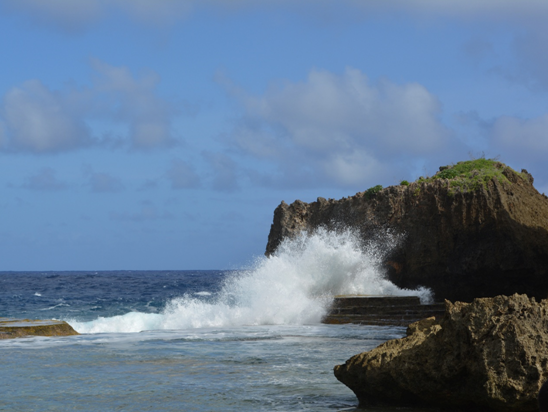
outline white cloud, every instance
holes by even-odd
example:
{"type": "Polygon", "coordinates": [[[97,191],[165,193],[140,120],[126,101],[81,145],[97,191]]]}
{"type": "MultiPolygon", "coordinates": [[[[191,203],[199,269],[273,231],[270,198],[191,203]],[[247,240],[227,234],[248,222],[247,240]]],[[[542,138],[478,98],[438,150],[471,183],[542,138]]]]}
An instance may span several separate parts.
{"type": "Polygon", "coordinates": [[[347,185],[366,181],[384,160],[396,160],[436,153],[446,148],[449,143],[449,133],[440,123],[441,103],[421,85],[416,83],[398,85],[385,79],[373,84],[369,80],[366,75],[355,69],[347,69],[341,76],[325,71],[312,71],[304,83],[285,83],[271,87],[262,97],[251,96],[239,91],[232,94],[243,103],[245,113],[232,135],[234,146],[252,157],[269,160],[278,164],[282,173],[289,177],[301,169],[303,173],[308,173],[316,179],[347,185]]]}
{"type": "Polygon", "coordinates": [[[179,113],[177,106],[156,94],[156,86],[160,80],[158,75],[151,71],[138,78],[134,77],[127,67],[115,67],[94,59],[91,64],[95,70],[95,74],[92,88],[69,88],[62,90],[51,90],[38,80],[30,80],[19,86],[11,88],[4,97],[3,105],[0,109],[0,148],[5,150],[41,153],[65,151],[102,143],[116,147],[124,146],[132,149],[143,150],[174,145],[176,141],[171,132],[172,119],[179,113]],[[92,137],[92,127],[97,120],[103,126],[102,132],[109,138],[92,137]],[[120,136],[111,130],[127,129],[127,136],[120,136]]]}
{"type": "Polygon", "coordinates": [[[103,1],[93,0],[80,0],[76,1],[68,0],[3,0],[2,7],[6,10],[20,12],[28,15],[33,23],[49,27],[57,27],[67,32],[79,32],[87,28],[98,20],[103,17],[104,7],[103,1]]]}
{"type": "Polygon", "coordinates": [[[33,24],[56,28],[68,33],[81,33],[110,15],[120,13],[124,14],[132,19],[145,24],[160,27],[171,24],[187,16],[195,1],[189,0],[83,0],[3,0],[1,6],[7,11],[16,12],[28,16],[33,24]]]}
{"type": "Polygon", "coordinates": [[[399,85],[384,80],[375,85],[371,84],[366,75],[355,69],[347,69],[343,75],[336,75],[326,71],[311,71],[306,82],[297,84],[287,83],[280,87],[273,87],[263,96],[258,98],[247,97],[244,102],[248,115],[259,118],[271,125],[273,129],[278,128],[289,135],[294,144],[312,151],[324,152],[332,150],[352,150],[356,147],[368,146],[382,152],[404,151],[414,153],[438,150],[444,143],[447,134],[437,118],[441,111],[441,106],[438,100],[421,85],[414,83],[399,85]]]}
{"type": "Polygon", "coordinates": [[[527,22],[535,21],[542,25],[548,14],[548,4],[543,0],[384,0],[301,0],[297,2],[289,0],[166,0],[47,0],[3,0],[1,7],[8,11],[14,11],[28,16],[33,23],[51,27],[57,27],[67,32],[81,32],[109,16],[121,13],[138,22],[162,28],[185,19],[193,9],[204,8],[225,11],[237,11],[243,9],[267,7],[283,8],[310,16],[318,15],[323,20],[329,15],[334,16],[345,11],[368,17],[376,13],[397,12],[404,12],[418,16],[436,18],[441,16],[493,20],[500,19],[527,22]]]}
{"type": "Polygon", "coordinates": [[[72,104],[74,91],[59,92],[51,91],[38,80],[29,80],[19,87],[14,87],[5,94],[3,112],[8,136],[10,141],[9,147],[14,150],[26,150],[34,152],[51,152],[72,149],[90,144],[91,140],[88,129],[72,104]]]}
{"type": "Polygon", "coordinates": [[[56,172],[52,168],[46,167],[40,170],[36,173],[28,177],[22,187],[29,190],[44,191],[56,191],[63,190],[67,188],[67,184],[61,181],[56,178],[56,172]]]}
{"type": "Polygon", "coordinates": [[[192,166],[186,162],[180,159],[174,159],[172,162],[170,167],[166,174],[167,179],[171,182],[172,189],[186,189],[199,187],[201,184],[200,178],[195,172],[192,166]]]}
{"type": "Polygon", "coordinates": [[[322,164],[322,171],[324,175],[328,176],[332,175],[334,180],[345,186],[358,185],[364,182],[365,179],[381,174],[386,173],[385,166],[380,162],[363,151],[356,151],[348,155],[342,154],[338,154],[329,159],[329,161],[322,164]]]}
{"type": "Polygon", "coordinates": [[[104,104],[104,95],[110,97],[111,104],[100,107],[100,111],[110,116],[116,121],[129,125],[129,138],[134,149],[147,149],[164,146],[168,146],[174,144],[174,139],[171,134],[171,120],[178,112],[175,106],[157,95],[155,89],[161,78],[154,72],[150,71],[139,78],[135,78],[127,67],[116,67],[95,59],[91,63],[97,74],[94,79],[95,92],[101,99],[101,104],[104,104]]]}
{"type": "MultiPolygon", "coordinates": [[[[185,20],[192,11],[197,9],[219,13],[247,11],[251,9],[285,11],[298,14],[325,24],[331,21],[341,24],[391,15],[405,16],[422,24],[440,25],[440,19],[483,24],[496,23],[506,30],[521,33],[515,44],[516,59],[520,67],[515,70],[504,67],[496,69],[509,79],[529,84],[536,83],[548,89],[548,62],[546,57],[545,46],[548,33],[546,22],[548,18],[548,2],[543,0],[353,0],[197,0],[47,0],[3,0],[0,4],[0,10],[11,11],[27,16],[34,23],[50,27],[56,27],[66,32],[81,33],[102,20],[125,15],[131,20],[162,30],[185,20]]],[[[480,44],[473,45],[469,44],[467,48],[469,53],[476,54],[486,52],[479,49],[480,44]]]]}
{"type": "Polygon", "coordinates": [[[544,161],[548,155],[548,113],[539,117],[530,119],[522,119],[510,116],[503,116],[495,120],[491,129],[491,137],[494,144],[502,149],[511,156],[520,156],[532,160],[540,160],[544,161]]]}
{"type": "Polygon", "coordinates": [[[363,2],[359,0],[349,0],[348,3],[363,8],[376,8],[381,7],[390,9],[397,8],[406,8],[419,11],[433,13],[442,13],[452,15],[456,13],[463,14],[468,14],[481,15],[487,12],[491,12],[497,14],[514,14],[548,12],[548,5],[542,0],[522,0],[518,2],[511,0],[446,0],[442,1],[436,0],[375,0],[368,2],[363,2]]]}

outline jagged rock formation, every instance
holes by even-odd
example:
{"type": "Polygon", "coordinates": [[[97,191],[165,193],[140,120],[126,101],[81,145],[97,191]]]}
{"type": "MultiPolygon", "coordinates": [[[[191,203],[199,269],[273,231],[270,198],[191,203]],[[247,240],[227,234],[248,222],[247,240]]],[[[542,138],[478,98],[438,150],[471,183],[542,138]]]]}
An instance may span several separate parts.
{"type": "Polygon", "coordinates": [[[516,412],[537,411],[537,395],[543,382],[548,379],[548,300],[536,302],[534,298],[516,294],[510,297],[481,298],[468,303],[446,301],[446,314],[439,322],[431,317],[410,325],[406,337],[389,341],[370,351],[352,357],[343,365],[336,366],[334,370],[335,376],[355,393],[362,407],[379,404],[386,404],[402,406],[439,406],[446,410],[516,412]]]}
{"type": "Polygon", "coordinates": [[[62,336],[79,335],[67,322],[54,320],[34,320],[24,319],[0,318],[0,339],[8,339],[32,336],[62,336]]]}
{"type": "Polygon", "coordinates": [[[420,286],[431,287],[437,302],[443,299],[469,301],[476,297],[488,297],[502,294],[525,293],[540,299],[548,296],[548,198],[533,187],[533,177],[524,170],[518,173],[499,162],[489,161],[489,172],[475,171],[455,177],[451,168],[442,168],[434,178],[422,179],[407,185],[392,186],[379,191],[371,190],[338,200],[318,198],[316,202],[307,204],[298,200],[290,205],[283,202],[276,208],[266,250],[266,256],[273,254],[283,238],[295,236],[304,230],[312,231],[322,226],[334,230],[347,226],[357,231],[365,242],[387,229],[404,237],[386,256],[384,262],[387,278],[401,288],[415,289],[420,286]]]}

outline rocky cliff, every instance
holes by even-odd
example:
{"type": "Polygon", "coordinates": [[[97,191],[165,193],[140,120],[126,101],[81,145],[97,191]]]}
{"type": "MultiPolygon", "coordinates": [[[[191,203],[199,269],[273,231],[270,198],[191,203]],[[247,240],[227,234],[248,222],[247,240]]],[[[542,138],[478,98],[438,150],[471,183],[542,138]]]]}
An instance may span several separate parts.
{"type": "Polygon", "coordinates": [[[521,174],[495,160],[481,159],[441,168],[435,176],[410,183],[384,188],[376,187],[341,200],[326,200],[320,197],[316,202],[305,203],[298,200],[290,205],[283,202],[276,208],[266,250],[266,256],[273,254],[282,240],[287,237],[292,237],[304,230],[310,232],[322,226],[335,231],[347,227],[357,231],[365,243],[387,229],[403,237],[398,245],[389,251],[384,260],[387,278],[400,287],[413,289],[422,286],[431,288],[437,301],[442,299],[469,301],[476,297],[486,297],[504,294],[523,293],[539,298],[548,297],[548,198],[533,187],[533,177],[523,169],[521,174]]]}
{"type": "Polygon", "coordinates": [[[362,407],[379,404],[386,404],[398,406],[437,406],[446,410],[516,412],[537,411],[537,395],[543,382],[548,379],[548,300],[536,302],[534,298],[516,294],[510,297],[503,296],[477,299],[471,303],[451,302],[446,301],[446,314],[439,322],[432,318],[425,319],[409,326],[407,337],[389,341],[370,351],[352,357],[344,365],[335,366],[335,376],[355,393],[362,407]]]}

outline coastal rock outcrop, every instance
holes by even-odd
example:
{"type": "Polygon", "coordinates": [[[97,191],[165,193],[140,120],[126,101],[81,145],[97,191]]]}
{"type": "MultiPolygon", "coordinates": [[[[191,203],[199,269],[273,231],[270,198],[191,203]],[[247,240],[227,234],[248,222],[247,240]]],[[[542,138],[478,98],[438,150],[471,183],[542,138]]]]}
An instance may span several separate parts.
{"type": "Polygon", "coordinates": [[[414,289],[421,286],[428,287],[433,291],[435,300],[470,301],[477,297],[490,297],[503,294],[524,293],[541,299],[548,297],[548,198],[534,189],[532,176],[525,170],[519,173],[495,160],[480,159],[441,168],[435,176],[383,189],[379,186],[340,200],[318,198],[317,202],[307,203],[298,200],[290,205],[283,202],[276,208],[266,250],[266,256],[273,254],[284,238],[296,236],[303,231],[311,232],[321,227],[331,230],[349,228],[357,232],[365,243],[388,231],[401,237],[399,243],[386,254],[383,264],[388,279],[401,288],[414,289]]]}
{"type": "Polygon", "coordinates": [[[67,322],[56,320],[34,320],[24,319],[0,318],[0,339],[9,339],[33,336],[64,336],[79,335],[67,322]]]}
{"type": "Polygon", "coordinates": [[[436,406],[449,410],[515,412],[538,411],[537,396],[543,382],[548,379],[548,299],[537,303],[534,298],[516,294],[509,297],[480,298],[468,303],[446,301],[446,314],[439,322],[430,317],[408,326],[407,337],[389,341],[368,352],[362,353],[351,358],[343,365],[336,366],[334,370],[335,376],[355,393],[362,407],[380,404],[400,406],[436,406]]]}

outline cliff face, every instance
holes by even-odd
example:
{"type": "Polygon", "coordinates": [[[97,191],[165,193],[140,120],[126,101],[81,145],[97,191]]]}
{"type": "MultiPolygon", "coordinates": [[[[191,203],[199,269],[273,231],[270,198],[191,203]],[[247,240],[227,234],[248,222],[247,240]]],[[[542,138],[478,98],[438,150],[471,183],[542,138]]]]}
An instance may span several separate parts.
{"type": "Polygon", "coordinates": [[[400,287],[413,289],[422,286],[431,288],[437,301],[443,299],[469,301],[476,297],[486,297],[504,294],[523,293],[539,298],[548,297],[548,198],[538,193],[532,184],[534,179],[525,171],[518,173],[500,163],[495,163],[500,173],[473,189],[460,190],[453,180],[441,178],[386,188],[376,193],[364,192],[339,200],[326,200],[322,198],[309,204],[297,200],[289,206],[284,201],[276,208],[266,250],[267,256],[273,253],[284,238],[292,237],[305,230],[310,232],[321,226],[335,230],[346,227],[357,230],[364,241],[374,238],[386,228],[402,236],[402,241],[387,254],[384,263],[388,279],[400,287]]]}
{"type": "Polygon", "coordinates": [[[410,325],[405,338],[389,341],[368,352],[353,356],[345,364],[336,366],[334,372],[336,377],[354,391],[362,407],[378,404],[389,404],[399,406],[429,405],[453,410],[513,412],[538,411],[537,395],[542,384],[548,377],[548,300],[538,303],[532,298],[518,294],[508,297],[504,296],[476,299],[471,303],[447,302],[445,315],[439,322],[431,317],[410,325]]]}

